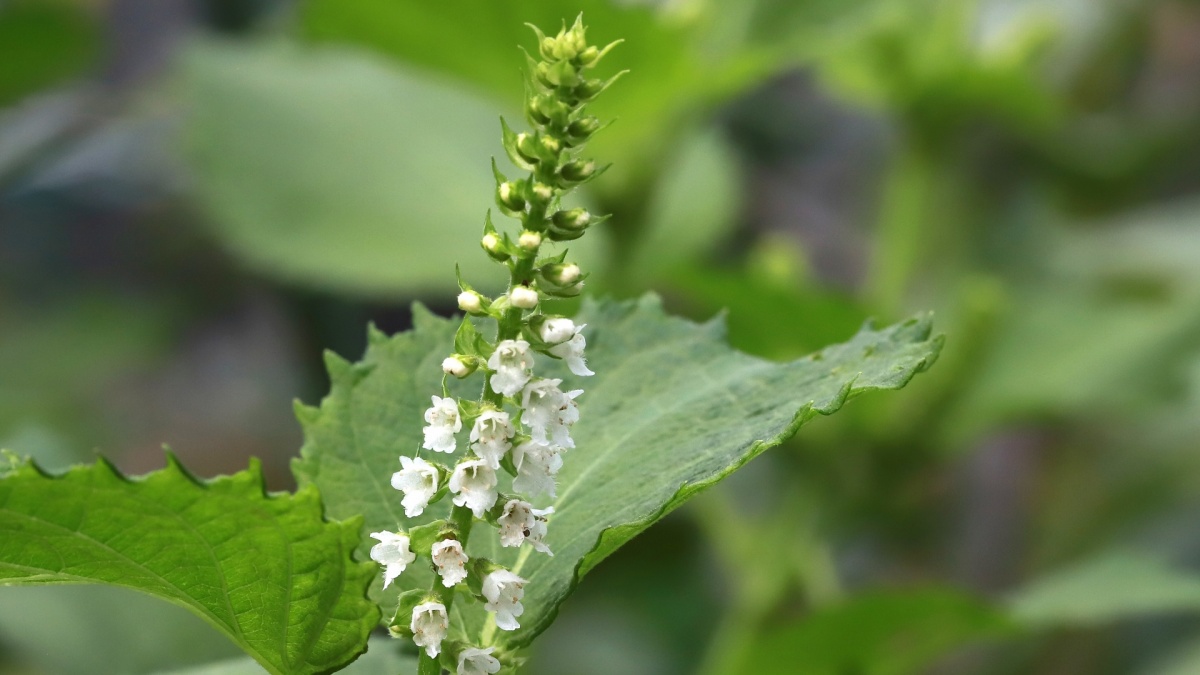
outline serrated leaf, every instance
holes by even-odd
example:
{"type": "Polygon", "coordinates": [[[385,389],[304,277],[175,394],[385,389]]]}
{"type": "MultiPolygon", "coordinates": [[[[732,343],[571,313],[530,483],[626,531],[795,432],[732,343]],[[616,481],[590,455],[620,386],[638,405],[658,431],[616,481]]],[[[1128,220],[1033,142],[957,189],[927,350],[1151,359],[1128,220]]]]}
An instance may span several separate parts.
{"type": "Polygon", "coordinates": [[[60,476],[48,476],[26,460],[0,480],[0,585],[76,584],[97,583],[132,588],[188,608],[228,636],[272,674],[324,673],[347,663],[364,649],[369,632],[378,620],[378,609],[363,596],[375,566],[351,561],[351,553],[359,539],[359,522],[325,522],[318,493],[309,487],[294,494],[265,495],[260,467],[255,461],[247,471],[205,482],[190,477],[172,457],[167,468],[135,479],[126,478],[104,461],[73,469],[60,476]]]}
{"type": "MultiPolygon", "coordinates": [[[[720,321],[701,325],[665,315],[655,297],[633,302],[587,303],[576,321],[587,324],[589,365],[599,374],[583,383],[566,372],[561,363],[539,362],[538,373],[565,377],[570,385],[586,389],[579,401],[581,420],[573,430],[578,448],[566,454],[547,543],[554,551],[554,558],[499,548],[497,538],[481,526],[469,542],[469,555],[495,559],[528,579],[520,631],[493,635],[480,604],[457,604],[452,629],[476,645],[495,639],[509,646],[523,646],[544,630],[580,578],[617,548],[693,495],[790,436],[814,415],[835,413],[848,399],[871,390],[899,388],[934,362],[942,339],[932,337],[929,319],[915,319],[880,331],[867,327],[847,342],[793,363],[774,364],[729,349],[720,321]]],[[[363,360],[370,373],[357,379],[344,371],[333,375],[333,388],[317,414],[305,414],[306,443],[294,468],[300,482],[319,486],[333,517],[363,514],[369,528],[411,527],[400,507],[400,495],[387,484],[401,454],[411,454],[420,444],[423,411],[440,385],[440,361],[451,344],[456,324],[417,310],[415,330],[372,345],[363,360]]],[[[429,587],[428,570],[416,569],[398,579],[399,589],[429,587]]],[[[461,395],[476,396],[477,379],[457,383],[461,395]]],[[[395,604],[391,590],[383,602],[395,604]]],[[[375,584],[373,597],[384,598],[375,584]]]]}

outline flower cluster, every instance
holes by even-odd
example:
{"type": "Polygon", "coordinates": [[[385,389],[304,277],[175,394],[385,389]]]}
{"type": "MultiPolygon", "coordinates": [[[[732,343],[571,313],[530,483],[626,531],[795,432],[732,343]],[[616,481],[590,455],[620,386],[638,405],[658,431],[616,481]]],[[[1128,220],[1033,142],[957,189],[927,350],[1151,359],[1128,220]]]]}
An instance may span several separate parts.
{"type": "Polygon", "coordinates": [[[584,26],[578,21],[549,38],[536,29],[541,60],[530,59],[526,115],[534,130],[517,134],[502,120],[504,146],[510,161],[530,175],[510,181],[495,166],[497,208],[520,221],[521,230],[515,237],[497,230],[488,214],[481,243],[488,256],[507,267],[511,280],[505,295],[490,299],[459,278],[458,306],[466,315],[454,339],[454,352],[444,359],[442,396],[434,395],[426,412],[420,456],[400,457],[400,467],[390,484],[403,494],[401,504],[408,519],[419,517],[434,503],[449,496],[453,505],[449,518],[398,532],[375,532],[371,558],[382,566],[385,589],[419,558],[427,559],[437,576],[432,588],[404,592],[392,632],[410,637],[428,659],[442,658],[442,664],[462,675],[497,673],[505,656],[489,645],[466,645],[446,638],[455,591],[477,596],[500,630],[518,630],[527,580],[510,570],[466,551],[473,524],[479,522],[495,528],[500,545],[553,555],[545,540],[554,508],[535,508],[536,500],[556,497],[557,477],[566,453],[576,447],[570,431],[580,417],[576,401],[583,391],[565,386],[562,379],[540,376],[537,356],[562,362],[574,376],[592,376],[585,357],[585,326],[543,308],[548,301],[579,295],[585,278],[578,265],[566,261],[566,253],[540,258],[542,244],[575,240],[600,220],[582,208],[563,208],[561,198],[574,187],[599,175],[595,163],[580,156],[584,144],[602,125],[585,111],[585,105],[613,82],[587,78],[587,73],[616,43],[602,49],[587,45],[584,26]],[[478,373],[484,376],[479,400],[461,400],[449,395],[448,378],[464,379],[478,373]],[[490,341],[481,329],[489,320],[496,323],[495,337],[490,341]]]}

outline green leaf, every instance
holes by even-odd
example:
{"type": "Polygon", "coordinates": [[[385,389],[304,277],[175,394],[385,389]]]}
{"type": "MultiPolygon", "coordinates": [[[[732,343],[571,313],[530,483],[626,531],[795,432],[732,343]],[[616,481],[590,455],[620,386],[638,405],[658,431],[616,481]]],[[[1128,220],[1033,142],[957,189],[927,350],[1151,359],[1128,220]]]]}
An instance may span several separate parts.
{"type": "MultiPolygon", "coordinates": [[[[400,654],[397,648],[401,646],[395,639],[384,637],[378,637],[370,639],[368,651],[344,669],[337,671],[343,675],[412,675],[416,673],[417,662],[416,657],[400,654]]],[[[259,675],[262,669],[253,660],[242,658],[217,662],[198,667],[159,673],[159,675],[259,675]]]]}
{"type": "Polygon", "coordinates": [[[764,631],[751,647],[748,656],[736,672],[751,675],[838,675],[845,673],[868,675],[900,675],[920,672],[936,658],[959,646],[983,639],[1008,636],[1016,631],[1016,625],[999,609],[958,590],[929,588],[916,590],[871,591],[822,609],[791,625],[764,631]]]}
{"type": "Polygon", "coordinates": [[[8,104],[43,87],[57,83],[81,72],[94,60],[100,43],[98,25],[85,12],[64,2],[37,2],[27,0],[7,3],[0,7],[0,62],[7,65],[0,69],[0,106],[8,104]]]}
{"type": "Polygon", "coordinates": [[[1010,606],[1013,616],[1024,623],[1039,627],[1066,625],[1095,625],[1140,615],[1173,612],[1200,613],[1200,577],[1173,570],[1161,561],[1142,554],[1119,552],[1104,555],[1058,572],[1023,589],[1012,598],[1010,606]]]}
{"type": "Polygon", "coordinates": [[[69,586],[0,587],[0,630],[5,648],[18,662],[30,665],[40,672],[61,675],[125,675],[186,667],[220,658],[241,657],[241,652],[229,639],[188,610],[159,599],[123,588],[96,585],[69,586]]]}
{"type": "Polygon", "coordinates": [[[345,664],[362,651],[379,612],[363,595],[375,565],[352,562],[350,553],[359,541],[359,522],[324,522],[319,497],[311,487],[292,495],[266,495],[258,462],[246,471],[204,483],[193,478],[171,457],[167,468],[135,479],[125,478],[104,460],[52,478],[25,459],[0,472],[0,585],[80,584],[101,583],[136,589],[190,609],[233,640],[271,673],[320,673],[345,664]]]}
{"type": "MultiPolygon", "coordinates": [[[[760,453],[788,438],[816,414],[832,414],[850,398],[872,390],[900,388],[937,358],[942,339],[932,337],[929,319],[915,319],[880,331],[867,327],[849,341],[792,363],[774,364],[736,352],[726,345],[721,321],[699,325],[665,315],[655,297],[634,302],[586,303],[577,321],[587,323],[589,365],[599,374],[583,383],[565,372],[560,363],[539,363],[538,372],[563,377],[587,391],[579,400],[582,419],[573,430],[578,447],[566,455],[547,542],[556,555],[549,557],[499,548],[497,538],[481,526],[469,544],[469,555],[495,559],[528,579],[520,631],[493,636],[479,604],[456,603],[452,628],[476,645],[494,638],[510,647],[527,644],[551,622],[559,606],[582,577],[609,554],[696,493],[718,481],[760,453]]],[[[420,444],[423,411],[440,388],[440,363],[454,336],[456,322],[435,318],[417,308],[415,330],[389,338],[373,331],[363,363],[353,366],[332,355],[328,360],[333,388],[319,408],[298,408],[307,439],[294,469],[301,483],[318,485],[334,518],[363,514],[369,529],[411,527],[400,507],[400,495],[388,485],[400,454],[411,454],[420,444]]],[[[399,590],[428,585],[428,570],[416,569],[398,579],[399,590]]],[[[478,379],[456,383],[460,394],[474,397],[478,379]]],[[[373,597],[394,606],[395,590],[382,595],[376,582],[373,597]]],[[[418,522],[440,516],[434,508],[418,522]]]]}

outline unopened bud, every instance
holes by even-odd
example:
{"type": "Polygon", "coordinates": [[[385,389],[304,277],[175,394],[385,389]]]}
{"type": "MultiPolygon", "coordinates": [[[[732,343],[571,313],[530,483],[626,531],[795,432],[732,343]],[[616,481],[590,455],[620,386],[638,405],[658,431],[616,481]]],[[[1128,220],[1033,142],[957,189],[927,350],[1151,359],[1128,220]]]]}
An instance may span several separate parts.
{"type": "Polygon", "coordinates": [[[535,250],[542,244],[542,237],[540,233],[526,230],[519,235],[518,244],[521,248],[528,250],[535,250]]]}
{"type": "Polygon", "coordinates": [[[596,61],[600,54],[599,49],[594,46],[589,46],[578,54],[578,59],[583,65],[588,65],[596,61]]]}
{"type": "Polygon", "coordinates": [[[534,197],[543,202],[547,202],[552,198],[553,194],[552,188],[542,183],[537,183],[533,186],[532,191],[534,197]]]}
{"type": "Polygon", "coordinates": [[[578,265],[571,263],[553,263],[542,266],[537,272],[537,277],[540,290],[548,295],[558,297],[573,297],[579,295],[583,286],[583,276],[578,265]]]}
{"type": "Polygon", "coordinates": [[[561,144],[555,138],[548,136],[541,137],[541,143],[545,151],[555,156],[561,149],[561,144]]]}
{"type": "Polygon", "coordinates": [[[563,165],[561,169],[561,174],[564,179],[573,182],[579,182],[588,179],[595,173],[596,167],[593,161],[582,162],[578,160],[575,160],[563,165]]]}
{"type": "Polygon", "coordinates": [[[515,146],[521,157],[530,163],[536,163],[538,160],[536,149],[537,150],[534,139],[527,133],[522,132],[517,134],[515,146]]]}
{"type": "Polygon", "coordinates": [[[590,212],[583,208],[576,208],[568,210],[555,212],[551,219],[553,224],[559,228],[564,230],[575,231],[583,231],[589,225],[591,218],[590,212]]]}
{"type": "Polygon", "coordinates": [[[485,313],[484,304],[484,298],[477,292],[468,290],[460,293],[457,298],[459,308],[465,312],[477,315],[485,313]]]}
{"type": "Polygon", "coordinates": [[[516,184],[510,181],[500,183],[497,189],[497,198],[499,203],[506,208],[512,211],[524,211],[526,204],[525,199],[520,196],[518,188],[516,184]]]}
{"type": "Polygon", "coordinates": [[[587,116],[570,123],[567,128],[567,133],[572,137],[586,140],[602,126],[600,122],[595,116],[587,116]]]}
{"type": "Polygon", "coordinates": [[[480,244],[487,254],[493,259],[500,262],[507,260],[510,256],[505,250],[500,239],[495,233],[489,232],[482,237],[480,244]]]}
{"type": "Polygon", "coordinates": [[[444,359],[442,363],[443,372],[447,374],[461,379],[469,375],[475,370],[475,366],[474,362],[468,363],[462,358],[456,355],[444,359]]]}
{"type": "Polygon", "coordinates": [[[539,296],[537,291],[525,285],[518,285],[509,292],[509,298],[512,306],[523,309],[531,309],[537,306],[539,300],[539,296]]]}

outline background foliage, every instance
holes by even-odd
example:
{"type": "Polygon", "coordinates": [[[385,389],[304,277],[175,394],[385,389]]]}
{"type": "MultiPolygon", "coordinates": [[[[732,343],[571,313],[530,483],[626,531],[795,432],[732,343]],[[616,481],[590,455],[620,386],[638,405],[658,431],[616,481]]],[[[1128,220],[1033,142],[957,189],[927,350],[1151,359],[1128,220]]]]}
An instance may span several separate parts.
{"type": "MultiPolygon", "coordinates": [[[[595,155],[617,163],[582,199],[615,217],[580,255],[594,292],[629,298],[655,288],[670,311],[705,320],[724,307],[734,345],[754,355],[783,360],[850,337],[868,315],[886,323],[929,308],[950,339],[937,367],[898,396],[863,399],[760,458],[602,563],[530,654],[529,673],[634,673],[1189,673],[1199,668],[1197,492],[1200,391],[1200,147],[1200,6],[1183,0],[1027,2],[1023,0],[474,1],[431,3],[414,0],[12,0],[0,9],[0,444],[59,469],[104,453],[126,474],[160,468],[165,440],[197,474],[236,473],[258,454],[271,489],[292,488],[286,465],[302,442],[289,401],[315,404],[328,389],[321,348],[358,360],[372,319],[388,334],[410,326],[412,299],[448,315],[455,261],[483,285],[487,267],[474,245],[490,195],[487,155],[500,155],[497,113],[516,119],[526,20],[550,25],[584,10],[596,41],[625,38],[612,63],[633,70],[596,109],[619,121],[596,138],[595,155]]],[[[169,605],[103,589],[0,589],[0,655],[5,673],[148,673],[201,665],[233,656],[230,643],[169,605]]]]}

